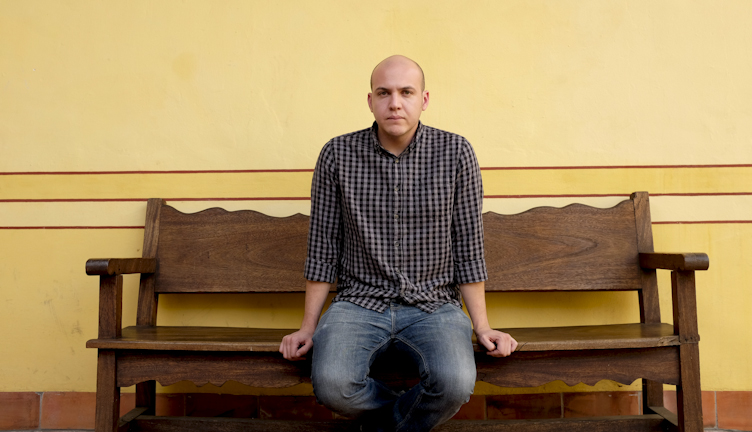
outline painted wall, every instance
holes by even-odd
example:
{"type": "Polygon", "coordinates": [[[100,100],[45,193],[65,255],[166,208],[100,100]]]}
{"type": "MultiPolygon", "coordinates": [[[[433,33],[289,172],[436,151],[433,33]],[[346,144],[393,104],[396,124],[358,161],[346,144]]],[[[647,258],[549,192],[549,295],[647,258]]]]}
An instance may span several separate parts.
{"type": "MultiPolygon", "coordinates": [[[[474,145],[484,174],[485,210],[512,214],[540,205],[562,206],[575,201],[608,208],[638,189],[651,192],[656,249],[664,251],[708,252],[712,270],[697,275],[702,379],[704,390],[752,390],[752,281],[752,55],[752,3],[745,0],[557,0],[361,2],[339,0],[317,1],[28,1],[0,0],[0,330],[0,391],[94,391],[96,354],[84,346],[97,332],[97,279],[83,275],[87,258],[140,256],[145,199],[160,196],[185,212],[218,205],[230,209],[253,209],[276,215],[308,213],[309,184],[318,151],[330,137],[369,126],[372,120],[366,104],[369,72],[384,57],[398,52],[416,59],[424,69],[432,101],[423,122],[467,136],[474,145]]],[[[636,321],[635,293],[559,295],[494,294],[488,299],[491,325],[504,327],[636,321]]],[[[297,327],[302,316],[302,295],[162,298],[159,324],[297,327]]],[[[136,276],[126,278],[124,325],[135,324],[136,276]]],[[[309,394],[310,386],[262,391],[228,383],[220,392],[309,394]]],[[[667,321],[671,316],[668,273],[661,275],[662,312],[667,321]]],[[[482,385],[479,393],[528,392],[482,385]]],[[[177,384],[166,391],[198,391],[188,384],[177,384]]],[[[554,383],[532,391],[559,391],[566,386],[554,383]]],[[[620,388],[605,382],[584,390],[620,388]]]]}

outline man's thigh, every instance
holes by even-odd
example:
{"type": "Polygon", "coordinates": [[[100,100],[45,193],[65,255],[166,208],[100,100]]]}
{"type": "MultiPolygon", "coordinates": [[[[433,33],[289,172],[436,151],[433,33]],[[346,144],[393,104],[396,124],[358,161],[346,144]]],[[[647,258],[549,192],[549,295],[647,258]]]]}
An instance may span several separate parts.
{"type": "Polygon", "coordinates": [[[313,374],[326,369],[336,371],[345,379],[357,382],[365,380],[369,369],[375,358],[381,351],[385,350],[390,341],[392,328],[389,310],[383,313],[375,312],[345,301],[333,303],[322,317],[313,336],[314,343],[313,354],[313,374]]]}

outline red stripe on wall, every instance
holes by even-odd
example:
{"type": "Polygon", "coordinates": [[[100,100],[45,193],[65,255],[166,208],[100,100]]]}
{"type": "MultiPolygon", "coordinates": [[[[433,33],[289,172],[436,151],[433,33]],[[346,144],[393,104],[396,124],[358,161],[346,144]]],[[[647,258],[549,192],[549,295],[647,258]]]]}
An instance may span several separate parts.
{"type": "Polygon", "coordinates": [[[41,230],[52,229],[57,230],[88,229],[86,230],[95,229],[144,229],[144,226],[20,226],[16,227],[10,226],[6,226],[4,227],[0,227],[0,230],[41,230]]]}
{"type": "MultiPolygon", "coordinates": [[[[9,226],[0,227],[0,230],[73,230],[113,229],[144,229],[144,226],[19,226],[17,227],[9,226]]],[[[728,221],[721,220],[717,221],[668,221],[652,222],[653,225],[670,225],[693,224],[752,224],[752,220],[730,220],[728,221]]]]}
{"type": "MultiPolygon", "coordinates": [[[[0,175],[96,175],[131,174],[201,174],[218,173],[222,174],[243,173],[279,173],[302,172],[313,172],[313,169],[308,168],[306,169],[264,169],[232,170],[174,170],[150,171],[146,170],[140,171],[64,171],[26,172],[0,172],[0,175]]],[[[752,164],[711,164],[709,165],[631,165],[609,166],[530,166],[508,167],[482,167],[481,170],[574,170],[597,169],[671,169],[694,168],[752,168],[752,164]]]]}

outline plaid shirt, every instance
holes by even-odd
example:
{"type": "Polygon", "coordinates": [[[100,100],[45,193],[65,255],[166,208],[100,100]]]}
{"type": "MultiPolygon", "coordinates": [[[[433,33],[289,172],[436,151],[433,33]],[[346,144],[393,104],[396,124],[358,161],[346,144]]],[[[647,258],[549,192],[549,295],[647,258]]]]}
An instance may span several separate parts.
{"type": "Polygon", "coordinates": [[[337,283],[338,294],[333,301],[347,301],[378,312],[385,311],[391,300],[397,300],[431,313],[447,302],[461,306],[458,284],[486,281],[481,211],[483,192],[479,166],[470,144],[461,136],[419,124],[414,139],[400,156],[393,155],[379,144],[376,123],[370,128],[337,137],[328,142],[321,151],[313,176],[311,196],[311,213],[305,276],[307,280],[337,283]]]}

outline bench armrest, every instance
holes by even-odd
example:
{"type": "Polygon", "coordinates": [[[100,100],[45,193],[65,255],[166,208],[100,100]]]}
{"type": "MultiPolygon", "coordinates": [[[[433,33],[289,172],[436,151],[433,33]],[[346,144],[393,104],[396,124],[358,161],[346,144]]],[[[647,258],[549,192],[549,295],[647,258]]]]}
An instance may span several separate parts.
{"type": "Polygon", "coordinates": [[[156,258],[131,258],[129,259],[89,259],[86,264],[86,271],[87,275],[111,275],[142,273],[154,273],[156,270],[156,258]]]}
{"type": "Polygon", "coordinates": [[[640,266],[645,269],[662,269],[688,271],[705,270],[709,269],[709,259],[706,253],[639,253],[639,258],[640,266]]]}

